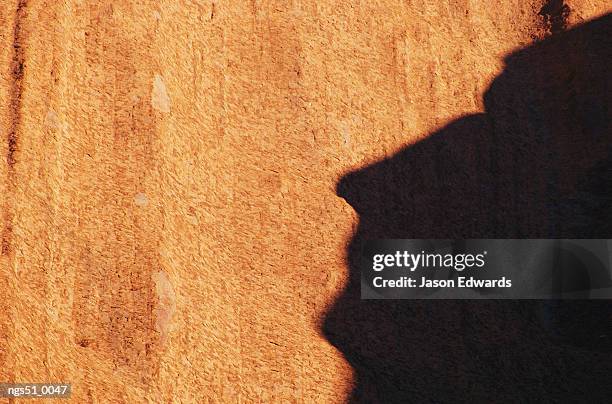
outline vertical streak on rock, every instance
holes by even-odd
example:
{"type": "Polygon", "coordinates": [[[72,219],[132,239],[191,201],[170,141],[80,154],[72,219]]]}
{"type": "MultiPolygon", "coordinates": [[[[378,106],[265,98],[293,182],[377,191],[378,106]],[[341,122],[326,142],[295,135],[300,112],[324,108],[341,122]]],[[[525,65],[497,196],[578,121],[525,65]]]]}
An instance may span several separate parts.
{"type": "MultiPolygon", "coordinates": [[[[11,322],[11,286],[9,273],[13,256],[11,247],[13,214],[9,199],[15,188],[15,165],[18,140],[18,132],[21,119],[21,108],[22,82],[24,71],[24,35],[22,25],[26,15],[26,0],[19,0],[16,5],[12,33],[12,43],[13,47],[10,61],[8,79],[8,103],[7,107],[8,113],[6,164],[6,171],[5,200],[3,208],[4,214],[2,232],[0,236],[0,260],[4,258],[0,274],[0,313],[4,313],[0,322],[0,364],[9,364],[9,350],[11,322]]],[[[0,379],[9,382],[14,381],[14,373],[11,366],[0,366],[0,379]]]]}
{"type": "Polygon", "coordinates": [[[19,0],[17,5],[13,31],[13,57],[11,69],[12,73],[12,79],[10,97],[10,101],[11,127],[8,136],[8,144],[7,163],[12,171],[15,161],[15,155],[17,144],[17,132],[21,116],[21,102],[22,84],[24,69],[23,33],[22,24],[26,11],[26,0],[19,0]]]}
{"type": "Polygon", "coordinates": [[[70,196],[81,209],[77,220],[88,225],[79,225],[78,241],[84,248],[84,256],[74,255],[76,263],[73,314],[75,325],[75,344],[105,358],[122,371],[133,385],[145,385],[157,378],[161,348],[161,334],[155,330],[158,299],[153,274],[161,270],[157,248],[160,231],[160,198],[156,193],[155,148],[156,122],[171,111],[171,76],[160,74],[171,70],[158,66],[150,48],[154,33],[153,27],[160,24],[151,7],[130,2],[107,2],[88,3],[84,8],[88,13],[84,49],[87,67],[83,78],[87,88],[81,89],[80,98],[89,100],[84,111],[88,118],[87,130],[94,134],[80,138],[95,150],[93,161],[83,160],[83,172],[75,184],[83,189],[80,194],[70,196]],[[139,15],[152,16],[141,20],[139,15]],[[153,71],[161,72],[155,77],[153,71]]]}
{"type": "MultiPolygon", "coordinates": [[[[8,145],[6,158],[7,166],[7,191],[11,192],[14,188],[15,176],[14,166],[18,140],[18,131],[21,119],[21,97],[23,88],[24,62],[25,64],[23,45],[24,39],[22,23],[26,15],[26,0],[19,0],[16,7],[13,31],[13,57],[11,63],[11,81],[9,93],[9,117],[10,121],[7,142],[8,145]]],[[[9,255],[11,248],[10,244],[12,236],[12,214],[7,203],[5,210],[4,227],[2,235],[1,247],[1,255],[9,255]]]]}

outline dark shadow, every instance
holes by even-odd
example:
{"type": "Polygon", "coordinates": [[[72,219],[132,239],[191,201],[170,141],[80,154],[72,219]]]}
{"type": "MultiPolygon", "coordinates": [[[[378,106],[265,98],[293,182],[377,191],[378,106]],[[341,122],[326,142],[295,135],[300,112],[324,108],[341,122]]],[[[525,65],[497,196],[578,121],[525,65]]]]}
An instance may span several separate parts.
{"type": "Polygon", "coordinates": [[[355,387],[349,401],[371,403],[480,402],[609,402],[612,392],[612,304],[605,301],[434,301],[360,300],[359,254],[363,240],[389,238],[612,238],[612,136],[608,128],[609,70],[611,59],[611,14],[564,32],[508,55],[504,71],[496,78],[484,96],[486,112],[463,117],[391,157],[343,176],[336,190],[359,214],[359,226],[346,252],[350,271],[347,286],[325,317],[323,331],[328,340],[342,352],[355,371],[355,387]]]}

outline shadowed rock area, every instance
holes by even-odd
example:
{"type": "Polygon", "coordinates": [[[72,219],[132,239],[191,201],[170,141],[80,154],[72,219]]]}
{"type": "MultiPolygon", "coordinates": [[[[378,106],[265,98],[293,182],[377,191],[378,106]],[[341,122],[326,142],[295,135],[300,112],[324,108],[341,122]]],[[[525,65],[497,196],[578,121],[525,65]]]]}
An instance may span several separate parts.
{"type": "Polygon", "coordinates": [[[384,238],[608,238],[612,237],[612,148],[609,127],[609,68],[612,47],[610,42],[612,18],[609,14],[563,33],[557,23],[553,36],[506,56],[504,69],[484,95],[485,113],[463,116],[389,158],[346,174],[337,185],[337,193],[359,213],[359,224],[347,252],[351,275],[345,290],[328,313],[323,328],[327,339],[342,352],[357,374],[350,402],[487,402],[574,401],[589,397],[592,402],[607,402],[612,391],[608,376],[612,373],[612,304],[604,301],[533,302],[528,301],[360,301],[358,257],[364,240],[384,238]]]}

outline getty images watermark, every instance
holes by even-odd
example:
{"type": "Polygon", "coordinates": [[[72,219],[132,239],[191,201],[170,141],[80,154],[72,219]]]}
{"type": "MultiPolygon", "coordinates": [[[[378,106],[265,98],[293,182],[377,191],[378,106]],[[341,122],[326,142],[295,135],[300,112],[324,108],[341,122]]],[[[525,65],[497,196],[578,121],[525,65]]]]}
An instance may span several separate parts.
{"type": "Polygon", "coordinates": [[[365,242],[361,259],[361,296],[365,299],[612,299],[612,240],[602,239],[482,239],[460,240],[411,240],[378,240],[365,242]]]}

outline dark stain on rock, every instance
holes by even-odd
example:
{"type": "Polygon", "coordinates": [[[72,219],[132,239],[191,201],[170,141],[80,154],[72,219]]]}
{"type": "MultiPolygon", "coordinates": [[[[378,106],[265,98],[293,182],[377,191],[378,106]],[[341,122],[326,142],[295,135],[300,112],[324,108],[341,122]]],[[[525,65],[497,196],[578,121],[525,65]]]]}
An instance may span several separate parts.
{"type": "Polygon", "coordinates": [[[568,5],[562,0],[548,0],[543,6],[538,13],[543,19],[549,31],[552,35],[565,31],[567,28],[568,24],[567,20],[571,11],[568,5]]]}
{"type": "Polygon", "coordinates": [[[26,16],[26,10],[27,4],[26,0],[19,0],[17,5],[13,33],[13,56],[11,66],[12,81],[10,91],[10,114],[11,122],[8,137],[7,163],[11,172],[15,162],[15,155],[17,150],[18,136],[18,130],[21,119],[21,107],[22,103],[21,99],[23,88],[23,79],[25,67],[24,46],[24,34],[22,26],[24,20],[26,16]]]}
{"type": "MultiPolygon", "coordinates": [[[[23,22],[26,17],[27,0],[19,0],[16,8],[13,32],[13,55],[11,63],[11,84],[9,94],[9,114],[10,124],[7,139],[7,152],[6,156],[7,168],[7,189],[9,193],[14,189],[15,174],[14,170],[14,166],[16,162],[16,154],[18,146],[18,137],[19,127],[21,120],[21,113],[24,70],[25,70],[24,41],[25,37],[23,27],[23,22]]],[[[2,233],[1,242],[1,255],[8,255],[11,249],[10,242],[12,235],[12,219],[9,209],[5,209],[5,225],[2,233]]]]}
{"type": "Polygon", "coordinates": [[[9,220],[7,220],[7,223],[3,232],[1,243],[1,255],[5,256],[9,254],[10,250],[10,243],[9,239],[12,234],[12,227],[9,220]]]}

